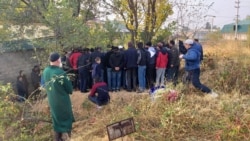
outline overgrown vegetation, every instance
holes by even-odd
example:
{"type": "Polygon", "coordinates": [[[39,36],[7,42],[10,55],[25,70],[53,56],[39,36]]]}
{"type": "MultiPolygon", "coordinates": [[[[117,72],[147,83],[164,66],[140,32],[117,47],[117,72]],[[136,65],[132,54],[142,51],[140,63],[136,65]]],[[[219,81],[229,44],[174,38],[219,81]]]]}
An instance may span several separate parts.
{"type": "MultiPolygon", "coordinates": [[[[249,96],[249,58],[250,52],[247,47],[240,46],[240,43],[234,42],[227,43],[223,42],[211,47],[205,45],[204,49],[205,53],[205,59],[202,66],[202,76],[201,80],[210,87],[220,94],[219,99],[213,99],[204,95],[190,86],[190,90],[180,84],[176,89],[179,94],[179,100],[175,102],[169,102],[166,98],[169,92],[164,92],[162,96],[153,102],[148,95],[131,94],[123,92],[111,94],[112,99],[111,103],[100,110],[96,110],[95,106],[87,100],[87,95],[77,94],[73,95],[74,112],[77,122],[74,123],[73,134],[72,141],[89,140],[87,141],[96,140],[107,139],[106,125],[133,116],[136,124],[136,133],[132,134],[125,138],[128,140],[143,140],[147,141],[154,140],[244,140],[250,140],[250,119],[249,110],[250,105],[249,96]],[[238,47],[242,47],[240,51],[238,47]],[[74,100],[78,99],[78,103],[74,100]]],[[[13,103],[10,98],[10,94],[13,94],[10,85],[1,85],[0,93],[1,95],[0,108],[1,116],[0,126],[1,140],[35,140],[40,141],[47,140],[51,140],[52,132],[51,124],[45,121],[51,121],[47,111],[46,101],[41,102],[31,103],[32,107],[27,104],[13,103]],[[31,116],[27,116],[22,121],[22,111],[31,112],[31,116]],[[23,110],[25,104],[27,110],[23,110]],[[33,118],[33,120],[27,118],[29,117],[33,118]]]]}

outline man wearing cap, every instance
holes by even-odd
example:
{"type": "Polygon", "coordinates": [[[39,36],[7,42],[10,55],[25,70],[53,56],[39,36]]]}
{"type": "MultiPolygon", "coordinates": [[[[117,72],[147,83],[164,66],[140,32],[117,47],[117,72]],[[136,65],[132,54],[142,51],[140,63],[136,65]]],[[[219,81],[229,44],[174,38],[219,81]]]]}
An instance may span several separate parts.
{"type": "Polygon", "coordinates": [[[193,40],[189,39],[184,42],[184,43],[186,50],[187,48],[187,52],[184,56],[182,53],[179,57],[181,58],[179,59],[184,59],[186,63],[185,64],[185,69],[188,73],[188,76],[190,79],[195,88],[199,89],[200,90],[205,93],[211,94],[212,97],[216,97],[219,95],[211,91],[211,89],[206,86],[202,84],[201,83],[199,78],[200,76],[200,61],[201,51],[199,50],[199,46],[196,45],[198,44],[194,44],[193,40]]]}
{"type": "Polygon", "coordinates": [[[64,71],[60,68],[62,65],[60,57],[61,56],[57,53],[52,53],[49,58],[50,62],[50,66],[46,67],[42,75],[45,83],[45,88],[47,93],[49,106],[50,106],[50,110],[53,124],[53,127],[55,132],[54,141],[62,141],[69,140],[70,136],[71,136],[72,124],[75,120],[73,115],[70,97],[69,95],[72,94],[73,89],[71,81],[69,79],[64,71]]]}

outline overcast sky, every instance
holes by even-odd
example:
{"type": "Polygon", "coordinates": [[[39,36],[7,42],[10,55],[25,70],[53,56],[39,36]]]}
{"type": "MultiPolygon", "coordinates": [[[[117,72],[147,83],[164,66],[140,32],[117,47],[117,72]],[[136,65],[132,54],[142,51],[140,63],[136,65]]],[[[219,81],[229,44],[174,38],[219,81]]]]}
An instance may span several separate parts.
{"type": "MultiPolygon", "coordinates": [[[[214,25],[220,26],[221,27],[225,24],[236,22],[234,20],[236,16],[236,12],[235,3],[236,0],[206,0],[206,4],[207,2],[208,4],[214,2],[212,9],[210,9],[209,14],[209,15],[213,15],[217,17],[214,20],[214,25]]],[[[240,0],[240,7],[239,11],[240,19],[244,19],[247,15],[250,15],[250,0],[240,0]]]]}
{"type": "MultiPolygon", "coordinates": [[[[216,26],[223,27],[223,25],[235,22],[236,13],[237,11],[235,7],[236,4],[235,3],[236,0],[203,0],[207,3],[203,5],[209,5],[212,3],[214,3],[211,9],[209,10],[207,15],[211,15],[216,16],[214,19],[214,25],[216,26]]],[[[240,7],[239,11],[240,19],[242,19],[246,18],[247,15],[250,15],[250,0],[240,0],[240,7]]],[[[170,16],[168,20],[176,20],[178,11],[175,10],[175,7],[174,10],[174,14],[171,16],[170,16]]],[[[107,17],[113,21],[115,18],[116,17],[113,14],[107,17]]],[[[211,22],[211,18],[207,18],[208,22],[211,22]]],[[[200,0],[196,0],[196,2],[198,1],[200,0]]],[[[205,26],[205,23],[204,24],[205,26]]]]}

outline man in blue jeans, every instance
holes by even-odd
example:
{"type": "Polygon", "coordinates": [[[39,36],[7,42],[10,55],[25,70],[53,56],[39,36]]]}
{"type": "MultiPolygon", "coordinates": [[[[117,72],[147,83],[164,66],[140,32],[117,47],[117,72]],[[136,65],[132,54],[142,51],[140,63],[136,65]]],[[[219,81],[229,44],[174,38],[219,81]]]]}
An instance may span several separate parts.
{"type": "Polygon", "coordinates": [[[109,91],[112,91],[112,69],[109,62],[110,58],[113,53],[114,46],[112,46],[112,49],[105,54],[105,62],[104,63],[106,67],[107,71],[107,79],[108,87],[109,91]]]}
{"type": "Polygon", "coordinates": [[[109,60],[110,65],[112,69],[112,91],[120,91],[121,83],[121,78],[122,70],[121,70],[123,67],[124,62],[124,58],[123,54],[120,53],[118,49],[118,47],[114,47],[113,51],[115,52],[111,55],[111,56],[109,60]]]}
{"type": "Polygon", "coordinates": [[[146,66],[149,59],[148,58],[149,56],[147,51],[145,50],[142,42],[140,42],[137,44],[138,48],[137,52],[138,56],[137,60],[138,68],[138,75],[139,85],[139,89],[138,93],[140,93],[144,92],[144,91],[146,88],[146,66]]]}
{"type": "Polygon", "coordinates": [[[110,100],[110,98],[107,85],[106,83],[101,81],[101,79],[97,78],[95,80],[96,82],[92,87],[91,91],[88,97],[90,101],[91,101],[97,105],[97,108],[102,108],[101,106],[108,104],[108,103],[110,100]]]}
{"type": "Polygon", "coordinates": [[[185,64],[185,69],[188,73],[189,76],[188,76],[195,88],[196,88],[200,90],[205,93],[209,94],[213,97],[218,97],[218,94],[214,93],[211,89],[206,86],[202,84],[201,83],[199,78],[200,76],[200,62],[201,52],[198,45],[193,42],[193,40],[189,39],[184,42],[184,43],[186,50],[187,48],[187,52],[184,56],[182,53],[179,57],[181,58],[179,59],[184,59],[186,63],[185,64]]]}

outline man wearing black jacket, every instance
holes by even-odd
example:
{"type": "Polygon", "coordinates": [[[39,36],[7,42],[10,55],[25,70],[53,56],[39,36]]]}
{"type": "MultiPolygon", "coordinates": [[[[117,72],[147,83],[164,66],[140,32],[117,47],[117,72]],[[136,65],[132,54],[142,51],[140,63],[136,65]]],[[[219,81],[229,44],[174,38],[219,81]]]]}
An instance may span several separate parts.
{"type": "Polygon", "coordinates": [[[79,72],[80,82],[80,91],[83,93],[89,92],[87,90],[87,85],[89,82],[89,72],[91,68],[90,58],[89,49],[85,49],[83,54],[79,57],[77,64],[78,72],[79,72]]]}
{"type": "Polygon", "coordinates": [[[112,69],[112,91],[120,91],[121,81],[121,68],[123,68],[123,64],[124,60],[123,55],[119,52],[118,47],[115,47],[113,48],[114,52],[111,56],[109,60],[110,65],[112,69]]]}
{"type": "Polygon", "coordinates": [[[168,81],[172,81],[175,85],[177,82],[178,78],[179,64],[180,66],[179,52],[175,45],[175,41],[173,40],[172,39],[169,43],[169,49],[170,47],[169,53],[170,51],[169,59],[167,74],[167,79],[168,81]]]}
{"type": "Polygon", "coordinates": [[[138,56],[137,51],[131,41],[130,43],[129,41],[128,46],[128,50],[125,51],[124,56],[125,59],[124,68],[126,70],[127,90],[129,92],[131,92],[133,88],[134,91],[136,91],[137,73],[137,62],[138,56]]]}
{"type": "Polygon", "coordinates": [[[104,63],[107,70],[107,82],[109,91],[112,91],[112,70],[111,66],[109,62],[110,58],[113,53],[114,46],[112,46],[111,50],[106,53],[104,59],[104,63]]]}

